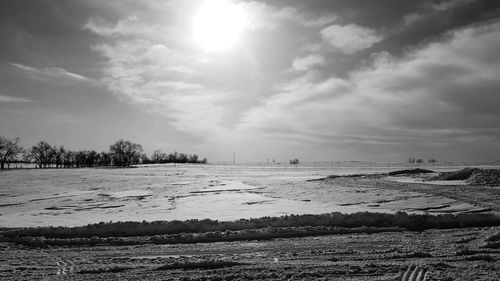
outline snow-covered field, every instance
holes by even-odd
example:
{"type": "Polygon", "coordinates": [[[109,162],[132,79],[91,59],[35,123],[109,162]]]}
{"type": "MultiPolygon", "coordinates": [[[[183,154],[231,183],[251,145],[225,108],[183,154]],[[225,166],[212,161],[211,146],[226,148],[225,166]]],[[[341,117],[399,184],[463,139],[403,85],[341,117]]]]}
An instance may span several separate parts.
{"type": "MultiPolygon", "coordinates": [[[[399,166],[355,165],[332,165],[317,163],[294,166],[288,165],[237,165],[219,164],[197,165],[153,165],[124,169],[35,169],[13,170],[0,173],[0,227],[79,225],[104,221],[137,221],[202,219],[207,218],[222,220],[291,214],[314,214],[338,211],[346,213],[362,211],[391,212],[402,210],[445,209],[450,213],[473,209],[472,205],[447,198],[406,191],[338,186],[306,181],[332,175],[381,173],[407,168],[399,166]]],[[[459,167],[430,167],[436,171],[446,171],[459,169],[459,167]]]]}

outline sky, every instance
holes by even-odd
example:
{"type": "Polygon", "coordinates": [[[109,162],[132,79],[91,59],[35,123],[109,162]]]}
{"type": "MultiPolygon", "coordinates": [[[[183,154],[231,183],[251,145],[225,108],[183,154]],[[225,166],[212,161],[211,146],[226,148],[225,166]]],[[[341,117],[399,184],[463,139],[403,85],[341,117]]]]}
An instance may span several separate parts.
{"type": "Polygon", "coordinates": [[[272,1],[202,0],[153,0],[149,1],[115,0],[2,0],[0,5],[0,136],[20,137],[23,146],[28,147],[42,140],[74,150],[89,149],[104,151],[118,139],[127,139],[142,145],[147,154],[156,149],[194,153],[214,161],[232,160],[234,152],[238,161],[265,161],[269,159],[286,162],[294,157],[304,161],[335,161],[352,160],[390,162],[406,161],[409,157],[447,161],[500,161],[500,2],[493,0],[377,0],[276,0],[272,1]]]}

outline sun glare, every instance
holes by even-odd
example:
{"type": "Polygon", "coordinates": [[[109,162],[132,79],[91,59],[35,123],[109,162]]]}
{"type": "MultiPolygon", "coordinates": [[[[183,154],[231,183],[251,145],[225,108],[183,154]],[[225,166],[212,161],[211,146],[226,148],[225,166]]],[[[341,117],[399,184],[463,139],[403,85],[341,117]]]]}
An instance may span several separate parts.
{"type": "Polygon", "coordinates": [[[243,8],[235,3],[228,0],[208,0],[196,12],[193,19],[193,38],[196,44],[206,51],[217,52],[229,49],[237,44],[242,32],[248,25],[247,17],[243,8]]]}

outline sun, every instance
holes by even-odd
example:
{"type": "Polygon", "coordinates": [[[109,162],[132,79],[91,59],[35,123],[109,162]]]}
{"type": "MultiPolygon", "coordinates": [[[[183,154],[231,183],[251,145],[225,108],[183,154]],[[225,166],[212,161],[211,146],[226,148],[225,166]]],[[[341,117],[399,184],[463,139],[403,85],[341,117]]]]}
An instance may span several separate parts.
{"type": "Polygon", "coordinates": [[[193,33],[193,37],[195,44],[199,45],[203,50],[211,52],[220,52],[231,48],[236,45],[243,31],[248,25],[247,17],[244,9],[239,5],[229,0],[208,0],[203,3],[194,15],[192,23],[193,33]]]}

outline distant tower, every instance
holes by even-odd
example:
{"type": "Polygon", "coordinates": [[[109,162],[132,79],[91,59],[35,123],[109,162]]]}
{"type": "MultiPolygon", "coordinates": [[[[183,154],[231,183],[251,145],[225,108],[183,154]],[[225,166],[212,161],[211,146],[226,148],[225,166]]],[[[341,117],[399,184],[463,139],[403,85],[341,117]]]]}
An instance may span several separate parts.
{"type": "Polygon", "coordinates": [[[233,152],[233,164],[235,164],[235,152],[233,152]]]}

